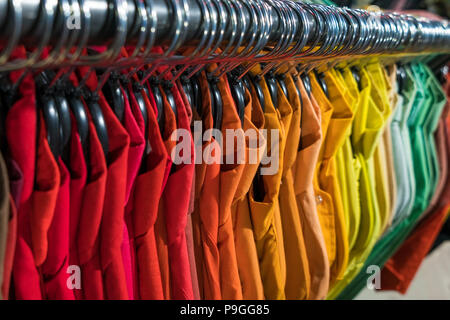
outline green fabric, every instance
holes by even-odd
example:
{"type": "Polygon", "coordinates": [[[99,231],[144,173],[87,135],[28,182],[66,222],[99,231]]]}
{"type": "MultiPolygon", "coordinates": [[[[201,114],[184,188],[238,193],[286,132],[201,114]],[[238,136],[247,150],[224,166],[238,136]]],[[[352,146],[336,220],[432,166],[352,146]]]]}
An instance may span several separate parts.
{"type": "Polygon", "coordinates": [[[391,124],[391,132],[392,146],[396,146],[392,149],[397,187],[397,195],[396,202],[393,208],[393,218],[392,225],[395,225],[410,213],[412,208],[411,201],[415,193],[415,184],[410,141],[409,131],[407,126],[403,120],[408,117],[409,113],[408,106],[412,104],[405,100],[400,93],[398,96],[398,105],[395,111],[391,124]]]}
{"type": "Polygon", "coordinates": [[[382,267],[403,242],[414,228],[423,211],[425,210],[434,191],[435,185],[435,180],[438,176],[434,174],[430,174],[429,167],[436,166],[435,160],[437,157],[434,145],[428,143],[432,139],[445,103],[445,97],[435,78],[426,66],[422,64],[413,64],[411,69],[415,82],[417,92],[414,94],[414,90],[410,87],[404,91],[406,100],[410,99],[414,96],[414,101],[408,121],[409,128],[411,135],[411,142],[413,149],[413,154],[414,176],[418,187],[414,198],[413,209],[410,215],[406,217],[392,228],[375,246],[361,271],[355,278],[339,295],[336,299],[353,299],[366,284],[367,279],[369,275],[366,272],[368,266],[375,265],[382,267]]]}

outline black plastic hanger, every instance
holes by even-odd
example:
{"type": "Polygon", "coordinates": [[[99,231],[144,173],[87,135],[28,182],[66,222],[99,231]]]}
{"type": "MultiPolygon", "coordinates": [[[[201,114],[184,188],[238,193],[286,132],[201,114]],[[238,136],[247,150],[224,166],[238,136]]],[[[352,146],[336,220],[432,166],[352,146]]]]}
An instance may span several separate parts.
{"type": "Polygon", "coordinates": [[[0,90],[2,101],[3,108],[5,108],[7,112],[13,105],[18,95],[18,94],[17,90],[14,90],[13,87],[12,83],[10,81],[7,73],[4,73],[0,75],[0,90]]]}
{"type": "Polygon", "coordinates": [[[72,131],[72,125],[69,104],[65,92],[64,88],[58,87],[57,86],[54,96],[59,116],[60,124],[60,146],[61,148],[59,153],[66,164],[70,160],[70,145],[69,143],[72,131]]]}
{"type": "Polygon", "coordinates": [[[434,57],[434,58],[427,62],[427,64],[440,82],[440,83],[444,84],[446,81],[447,65],[449,64],[450,60],[450,54],[442,54],[434,57]]]}
{"type": "Polygon", "coordinates": [[[362,88],[361,82],[361,78],[358,70],[356,66],[352,66],[350,69],[351,72],[357,84],[359,92],[362,88]]]}
{"type": "Polygon", "coordinates": [[[0,142],[2,151],[6,150],[6,128],[5,121],[6,123],[7,114],[12,105],[7,97],[8,97],[12,86],[9,80],[7,73],[0,73],[0,142]]]}
{"type": "Polygon", "coordinates": [[[306,91],[309,97],[311,97],[311,89],[312,91],[310,79],[308,75],[304,73],[303,72],[300,76],[301,78],[306,91]]]}
{"type": "Polygon", "coordinates": [[[202,94],[198,76],[198,74],[197,74],[190,78],[193,94],[193,99],[194,107],[198,114],[202,115],[202,94]]]}
{"type": "MultiPolygon", "coordinates": [[[[300,114],[303,115],[303,98],[301,94],[301,91],[299,87],[300,76],[295,76],[293,79],[297,94],[298,94],[300,105],[300,114]]],[[[298,151],[302,150],[302,144],[301,133],[299,137],[298,151]]],[[[304,117],[302,115],[300,118],[300,128],[302,128],[302,125],[304,117]]],[[[305,83],[304,80],[303,83],[305,83]]]]}
{"type": "Polygon", "coordinates": [[[159,82],[156,77],[151,77],[149,81],[149,85],[154,97],[155,102],[158,113],[157,119],[161,133],[164,130],[165,118],[163,99],[163,97],[159,87],[159,82]]]}
{"type": "MultiPolygon", "coordinates": [[[[133,81],[133,82],[132,86],[135,98],[136,99],[142,116],[144,121],[145,131],[145,136],[146,142],[148,139],[148,112],[146,107],[144,98],[142,95],[142,89],[147,97],[150,97],[150,93],[149,88],[150,86],[148,81],[145,81],[144,85],[142,85],[137,81],[133,81]]],[[[142,80],[143,74],[143,72],[139,70],[138,74],[138,78],[142,80]]],[[[158,118],[161,117],[161,116],[158,111],[158,118]]],[[[164,126],[160,127],[164,129],[164,126]]],[[[162,102],[162,97],[161,99],[161,104],[162,102]]]]}
{"type": "Polygon", "coordinates": [[[400,93],[403,92],[407,76],[406,75],[405,67],[399,64],[397,67],[396,77],[398,86],[398,90],[400,93]]]}
{"type": "Polygon", "coordinates": [[[211,84],[209,80],[207,80],[208,92],[209,92],[211,108],[211,112],[213,120],[213,123],[215,127],[216,119],[216,113],[215,100],[213,95],[212,92],[211,84]]]}
{"type": "Polygon", "coordinates": [[[193,89],[190,79],[187,78],[186,75],[182,75],[180,78],[181,87],[185,94],[189,104],[191,107],[192,108],[194,102],[194,98],[193,89]]]}
{"type": "Polygon", "coordinates": [[[83,93],[84,98],[86,102],[94,124],[99,139],[103,150],[106,161],[109,163],[109,140],[106,121],[105,121],[100,105],[98,104],[99,96],[93,93],[86,89],[83,93]]]}
{"type": "MultiPolygon", "coordinates": [[[[65,161],[68,161],[69,149],[67,148],[70,138],[72,130],[71,126],[72,126],[70,111],[69,105],[67,100],[65,86],[60,78],[53,87],[51,91],[55,100],[55,105],[58,112],[60,125],[59,129],[60,135],[60,147],[59,154],[63,157],[65,161]]],[[[54,79],[55,75],[54,71],[47,70],[43,74],[46,78],[46,80],[49,84],[51,79],[54,79]]]]}
{"type": "Polygon", "coordinates": [[[36,76],[37,94],[37,99],[39,104],[39,108],[43,111],[44,119],[47,132],[47,139],[52,153],[57,160],[60,156],[60,152],[62,149],[61,144],[60,121],[58,111],[56,107],[56,103],[52,93],[48,91],[49,83],[44,74],[41,73],[36,76]]]}
{"type": "Polygon", "coordinates": [[[272,71],[269,71],[265,76],[266,83],[268,87],[271,98],[273,104],[276,109],[278,108],[278,87],[277,82],[272,71]]]}
{"type": "Polygon", "coordinates": [[[241,90],[243,92],[244,98],[244,104],[246,105],[248,104],[250,100],[249,101],[249,96],[245,94],[246,90],[250,91],[251,89],[248,87],[246,85],[243,79],[242,79],[239,84],[240,84],[241,90]]]}
{"type": "Polygon", "coordinates": [[[144,135],[146,143],[148,142],[148,113],[143,95],[142,96],[142,91],[143,89],[145,93],[145,86],[142,86],[138,81],[134,81],[132,85],[133,91],[134,96],[137,102],[139,109],[144,121],[144,135]]]}
{"type": "Polygon", "coordinates": [[[329,94],[328,87],[324,79],[324,77],[323,73],[319,73],[315,70],[314,69],[314,73],[318,82],[327,98],[329,98],[329,94]]]}
{"type": "Polygon", "coordinates": [[[102,91],[105,97],[113,111],[121,123],[123,120],[124,113],[125,107],[125,102],[122,90],[121,89],[119,79],[119,74],[113,70],[109,76],[109,77],[102,89],[102,91]]]}
{"type": "Polygon", "coordinates": [[[223,107],[223,102],[221,94],[219,89],[217,85],[219,79],[210,75],[208,75],[209,92],[210,92],[211,98],[211,102],[213,111],[214,127],[215,128],[220,130],[222,125],[223,107]]]}
{"type": "Polygon", "coordinates": [[[245,108],[246,103],[244,97],[245,93],[245,89],[243,86],[242,81],[238,79],[236,75],[231,72],[227,74],[227,76],[230,86],[231,93],[233,97],[233,99],[236,105],[236,109],[241,122],[241,124],[243,124],[245,108]]]}
{"type": "Polygon", "coordinates": [[[87,149],[89,130],[89,124],[87,114],[83,103],[81,100],[82,92],[80,89],[76,89],[72,84],[67,84],[66,88],[68,101],[70,108],[75,119],[77,125],[77,129],[83,149],[87,153],[87,149]]]}
{"type": "Polygon", "coordinates": [[[120,74],[119,77],[119,81],[121,85],[124,90],[123,91],[127,100],[130,101],[129,90],[129,85],[130,81],[126,74],[120,74]]]}
{"type": "Polygon", "coordinates": [[[277,73],[276,78],[278,81],[278,85],[279,83],[280,87],[284,94],[287,100],[290,101],[289,98],[289,92],[287,88],[286,81],[285,83],[286,75],[284,74],[278,74],[277,73]]]}
{"type": "Polygon", "coordinates": [[[295,76],[293,79],[294,81],[295,88],[301,104],[302,104],[302,99],[301,92],[300,90],[298,80],[299,82],[300,77],[295,76]]]}
{"type": "Polygon", "coordinates": [[[263,113],[265,110],[265,98],[263,93],[262,88],[260,84],[260,80],[261,80],[259,76],[254,76],[250,78],[256,94],[257,98],[260,103],[263,113]]]}
{"type": "Polygon", "coordinates": [[[250,91],[251,89],[251,82],[249,78],[249,75],[247,74],[242,78],[243,82],[243,83],[248,90],[250,91]]]}

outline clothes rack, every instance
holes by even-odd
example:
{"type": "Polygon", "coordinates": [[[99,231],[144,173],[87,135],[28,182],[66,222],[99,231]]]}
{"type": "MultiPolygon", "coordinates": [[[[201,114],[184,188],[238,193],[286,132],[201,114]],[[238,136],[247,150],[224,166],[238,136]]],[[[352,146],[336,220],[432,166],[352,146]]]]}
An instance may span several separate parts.
{"type": "MultiPolygon", "coordinates": [[[[236,44],[239,37],[232,31],[241,30],[243,37],[240,45],[262,43],[275,46],[281,40],[290,42],[283,51],[277,53],[274,58],[281,56],[300,41],[303,43],[295,53],[299,56],[304,48],[326,44],[332,49],[330,55],[352,54],[421,52],[450,52],[450,29],[447,21],[432,21],[407,15],[392,13],[380,13],[327,6],[313,5],[290,1],[232,0],[209,0],[202,2],[195,0],[147,0],[140,3],[140,10],[146,13],[147,19],[142,20],[137,6],[138,2],[131,0],[82,0],[78,1],[32,0],[20,3],[12,0],[0,0],[0,42],[5,43],[11,40],[11,28],[19,29],[18,43],[35,45],[43,40],[42,19],[54,15],[49,43],[56,43],[61,37],[63,28],[67,27],[67,19],[78,18],[75,30],[80,35],[87,35],[87,43],[91,45],[104,45],[112,42],[123,26],[126,34],[121,44],[136,44],[143,28],[150,37],[149,29],[153,33],[155,45],[164,45],[177,38],[176,48],[189,45],[197,45],[201,36],[212,32],[207,27],[216,21],[216,34],[212,44],[232,42],[236,44]],[[262,25],[266,28],[264,35],[261,29],[262,25]],[[363,36],[368,41],[360,43],[363,36]],[[340,51],[339,48],[353,49],[340,51]],[[144,21],[147,27],[142,26],[144,21]]],[[[327,56],[327,52],[322,52],[321,56],[327,56]]]]}

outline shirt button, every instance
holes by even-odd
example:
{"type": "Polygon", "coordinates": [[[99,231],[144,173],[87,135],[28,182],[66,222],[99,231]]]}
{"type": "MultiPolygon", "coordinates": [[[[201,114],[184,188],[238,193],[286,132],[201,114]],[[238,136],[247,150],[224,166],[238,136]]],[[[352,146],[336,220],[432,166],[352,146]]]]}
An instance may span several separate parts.
{"type": "Polygon", "coordinates": [[[316,198],[316,200],[317,204],[321,204],[323,201],[323,197],[320,195],[319,194],[316,198]]]}

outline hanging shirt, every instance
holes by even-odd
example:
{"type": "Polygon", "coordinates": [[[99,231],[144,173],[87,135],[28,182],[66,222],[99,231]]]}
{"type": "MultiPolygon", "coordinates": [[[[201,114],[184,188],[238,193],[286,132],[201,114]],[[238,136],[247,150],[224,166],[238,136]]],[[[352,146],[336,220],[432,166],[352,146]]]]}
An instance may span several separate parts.
{"type": "Polygon", "coordinates": [[[385,146],[386,164],[389,193],[389,201],[390,211],[382,230],[383,233],[391,226],[393,217],[395,213],[395,208],[397,200],[397,184],[395,170],[395,165],[392,141],[392,123],[398,104],[399,97],[396,79],[397,71],[396,65],[393,65],[388,68],[386,75],[386,80],[389,97],[389,104],[392,109],[391,115],[388,120],[382,138],[385,146]]]}
{"type": "Polygon", "coordinates": [[[332,202],[331,206],[334,210],[324,213],[324,217],[327,216],[329,220],[323,219],[322,224],[324,234],[329,233],[330,255],[330,284],[333,284],[335,280],[341,277],[347,263],[348,257],[348,237],[346,232],[344,211],[342,201],[341,193],[337,179],[336,162],[336,153],[342,146],[344,142],[346,129],[351,125],[352,113],[348,103],[337,84],[335,75],[331,72],[325,72],[324,79],[330,95],[329,100],[320,87],[316,78],[311,75],[312,92],[322,109],[326,110],[330,109],[331,117],[329,121],[325,140],[322,149],[322,160],[318,166],[318,184],[332,202]],[[330,225],[324,221],[329,221],[334,230],[331,230],[330,225]]]}
{"type": "MultiPolygon", "coordinates": [[[[134,268],[135,284],[136,288],[135,293],[135,299],[151,300],[164,299],[164,296],[162,284],[154,229],[157,216],[159,199],[161,197],[167,162],[169,161],[159,130],[154,109],[150,101],[150,97],[146,97],[143,90],[141,93],[144,98],[145,105],[148,115],[148,122],[147,126],[148,134],[148,148],[150,152],[145,154],[143,161],[145,169],[137,175],[132,195],[126,208],[130,210],[131,222],[129,226],[132,247],[135,251],[133,255],[136,259],[134,268]]],[[[145,133],[144,118],[138,116],[141,112],[134,94],[130,94],[130,105],[142,133],[145,133]]],[[[129,93],[133,92],[130,84],[129,93]]]]}
{"type": "Polygon", "coordinates": [[[266,147],[266,141],[260,130],[264,128],[264,115],[258,100],[253,100],[250,93],[247,89],[244,96],[248,102],[245,107],[243,129],[250,134],[245,137],[245,153],[246,159],[245,164],[231,207],[235,248],[243,299],[258,300],[264,300],[264,293],[256,246],[253,231],[247,194],[249,191],[254,177],[258,169],[261,159],[262,154],[266,147]],[[251,161],[252,155],[256,161],[251,161]]]}
{"type": "MultiPolygon", "coordinates": [[[[195,196],[195,180],[196,176],[194,173],[192,181],[191,192],[189,204],[188,217],[186,227],[186,239],[188,250],[190,268],[194,297],[195,301],[200,299],[199,283],[198,284],[197,268],[195,259],[194,238],[192,220],[192,214],[194,210],[195,196]]],[[[186,112],[188,116],[189,123],[192,125],[193,116],[193,112],[189,101],[185,93],[180,81],[177,81],[177,87],[184,104],[186,112]]]]}
{"type": "MultiPolygon", "coordinates": [[[[341,194],[343,198],[343,203],[346,216],[346,223],[348,235],[349,249],[349,255],[356,241],[360,225],[361,213],[359,195],[359,190],[357,177],[359,177],[361,168],[358,160],[354,158],[354,153],[351,140],[352,127],[349,127],[343,147],[339,149],[337,154],[338,176],[342,190],[341,194]]],[[[345,67],[341,73],[337,73],[337,75],[341,74],[341,85],[348,88],[348,100],[354,116],[358,111],[360,96],[358,85],[349,67],[345,67]]]]}
{"type": "Polygon", "coordinates": [[[303,85],[302,81],[298,77],[297,82],[301,95],[302,110],[301,115],[301,133],[299,150],[296,157],[296,161],[292,169],[296,199],[306,247],[306,253],[308,258],[310,281],[310,291],[307,299],[324,299],[328,291],[329,283],[329,273],[330,271],[326,245],[320,223],[313,186],[314,168],[319,155],[320,148],[322,140],[321,129],[321,114],[320,109],[313,96],[309,97],[303,85]]]}
{"type": "Polygon", "coordinates": [[[378,234],[380,231],[380,217],[379,208],[376,191],[374,183],[375,179],[373,155],[382,132],[385,119],[384,115],[389,113],[386,110],[387,106],[381,103],[380,94],[378,90],[373,83],[373,79],[364,67],[360,71],[361,81],[360,104],[353,123],[352,136],[352,143],[356,154],[356,158],[361,168],[359,180],[359,188],[361,212],[361,216],[360,225],[357,237],[352,250],[349,255],[349,263],[345,273],[343,279],[336,284],[328,294],[328,299],[332,299],[336,297],[359,272],[377,239],[378,234]]]}
{"type": "Polygon", "coordinates": [[[317,102],[320,109],[321,117],[321,128],[323,140],[321,142],[321,146],[318,159],[314,171],[315,172],[313,181],[314,185],[314,191],[316,198],[318,215],[327,250],[327,254],[330,266],[334,263],[336,255],[336,231],[334,213],[334,207],[331,196],[327,191],[323,190],[319,182],[319,174],[324,158],[324,153],[326,142],[327,133],[332,114],[332,108],[318,84],[313,74],[310,74],[311,88],[311,94],[317,102]]]}
{"type": "MultiPolygon", "coordinates": [[[[264,108],[265,124],[265,128],[267,131],[267,155],[277,151],[279,155],[278,171],[274,174],[261,176],[264,192],[264,199],[255,199],[253,191],[253,186],[249,194],[249,201],[255,239],[260,265],[261,275],[266,299],[285,299],[286,264],[284,252],[284,245],[282,239],[281,221],[278,198],[283,168],[284,149],[286,136],[283,125],[289,125],[292,110],[286,100],[281,100],[276,108],[272,103],[270,94],[265,79],[258,80],[264,96],[265,104],[264,108]],[[272,129],[278,130],[278,137],[272,135],[272,129]]],[[[260,73],[259,65],[250,72],[260,73]]],[[[252,92],[252,99],[257,99],[255,92],[252,92]]]]}
{"type": "Polygon", "coordinates": [[[416,92],[416,87],[412,75],[407,68],[406,73],[407,76],[402,94],[398,96],[397,106],[395,109],[391,125],[392,145],[397,147],[392,149],[393,153],[396,180],[398,181],[397,192],[397,199],[395,204],[392,222],[392,227],[410,213],[413,203],[413,199],[415,192],[415,181],[414,177],[412,153],[410,136],[407,124],[408,119],[412,106],[416,92]]]}
{"type": "Polygon", "coordinates": [[[414,166],[414,173],[416,182],[419,187],[416,190],[412,215],[415,212],[421,212],[426,208],[428,195],[430,191],[430,175],[427,167],[428,159],[428,152],[425,139],[424,126],[425,118],[429,111],[431,104],[431,99],[430,92],[426,86],[427,84],[427,79],[423,77],[422,71],[420,65],[412,65],[411,69],[417,85],[417,92],[408,122],[410,133],[414,166]]]}
{"type": "MultiPolygon", "coordinates": [[[[124,206],[126,207],[131,196],[133,187],[142,161],[145,147],[145,141],[144,139],[145,129],[138,126],[137,120],[143,125],[143,119],[138,106],[135,105],[134,112],[132,111],[126,92],[121,86],[120,89],[124,98],[124,111],[122,123],[130,138],[130,145],[128,153],[128,162],[125,201],[124,206]]],[[[134,242],[129,240],[131,237],[129,228],[132,228],[131,216],[128,210],[125,210],[125,216],[123,236],[122,251],[123,260],[128,291],[129,298],[132,300],[134,296],[134,284],[135,274],[134,276],[135,267],[134,242]]]]}
{"type": "MultiPolygon", "coordinates": [[[[384,143],[384,139],[380,138],[374,153],[373,162],[373,170],[375,178],[374,187],[378,204],[380,223],[379,229],[376,232],[375,237],[379,238],[384,229],[391,214],[389,189],[386,156],[386,148],[384,143]]],[[[390,92],[390,88],[388,84],[385,72],[380,63],[372,63],[367,66],[368,73],[373,85],[373,91],[371,96],[374,102],[378,107],[383,118],[383,126],[381,134],[384,134],[385,128],[389,121],[392,110],[388,96],[390,92]]]]}
{"type": "Polygon", "coordinates": [[[433,203],[434,197],[440,178],[442,175],[440,167],[435,138],[435,134],[437,130],[440,118],[447,100],[445,94],[442,89],[440,84],[429,68],[425,66],[424,71],[429,76],[429,88],[432,98],[430,109],[424,124],[426,134],[425,137],[429,151],[428,153],[429,157],[428,161],[431,165],[428,166],[431,179],[431,188],[430,193],[428,196],[428,204],[433,203]]]}
{"type": "Polygon", "coordinates": [[[211,134],[211,130],[213,127],[213,122],[211,106],[211,97],[205,74],[203,72],[198,75],[201,92],[201,100],[193,111],[193,115],[194,121],[201,121],[203,128],[200,136],[194,136],[196,146],[201,145],[198,151],[196,148],[196,157],[201,157],[201,161],[195,165],[195,200],[194,211],[192,215],[193,231],[196,260],[198,279],[199,283],[200,297],[203,299],[217,300],[222,298],[221,290],[219,264],[218,238],[219,218],[219,184],[220,160],[222,156],[220,146],[211,134]]]}
{"type": "MultiPolygon", "coordinates": [[[[47,255],[50,251],[49,259],[53,259],[53,254],[58,255],[58,248],[55,248],[52,237],[56,228],[51,228],[55,217],[55,207],[57,203],[61,180],[65,185],[67,182],[67,176],[64,176],[62,180],[56,159],[50,148],[47,138],[47,133],[43,116],[41,113],[40,118],[40,133],[38,143],[38,150],[36,166],[36,175],[35,188],[32,195],[33,201],[33,213],[30,220],[33,254],[37,265],[40,269],[41,281],[42,285],[41,289],[43,299],[48,299],[55,298],[52,294],[52,292],[48,292],[45,281],[48,277],[54,275],[52,271],[46,268],[46,261],[47,255]],[[53,241],[49,245],[49,239],[53,241]]],[[[56,223],[59,218],[59,211],[56,215],[56,223]]],[[[63,194],[67,191],[63,189],[63,194]]],[[[53,265],[50,260],[49,265],[53,265]]],[[[66,235],[68,230],[66,229],[66,235]]]]}
{"type": "MultiPolygon", "coordinates": [[[[122,174],[127,171],[130,138],[111,109],[102,93],[100,91],[98,103],[102,111],[107,130],[109,144],[109,148],[107,157],[107,176],[105,194],[102,217],[99,234],[100,246],[100,260],[102,272],[105,299],[128,299],[128,293],[121,249],[123,237],[124,219],[124,208],[126,192],[126,175],[122,174]]],[[[95,90],[97,86],[97,80],[95,74],[92,72],[85,84],[92,90],[95,90]]]]}
{"type": "Polygon", "coordinates": [[[102,215],[104,201],[107,170],[105,157],[92,119],[86,106],[86,111],[88,114],[89,132],[88,141],[88,150],[89,158],[86,164],[88,173],[82,199],[79,222],[77,240],[77,249],[81,272],[82,284],[81,286],[82,298],[89,300],[100,300],[104,299],[102,273],[101,273],[99,253],[99,232],[102,215]]]}
{"type": "MultiPolygon", "coordinates": [[[[77,242],[79,230],[82,204],[84,191],[87,180],[87,165],[82,144],[77,129],[77,125],[74,116],[71,114],[71,134],[69,142],[70,144],[70,163],[68,164],[68,168],[70,176],[69,189],[70,208],[69,215],[69,265],[79,266],[80,265],[77,242]]],[[[74,286],[73,291],[75,298],[78,300],[82,299],[82,290],[74,286]]]]}
{"type": "MultiPolygon", "coordinates": [[[[158,257],[160,265],[161,278],[165,299],[172,299],[171,294],[170,275],[169,258],[169,254],[167,232],[165,210],[165,203],[161,197],[159,201],[158,213],[155,225],[155,236],[157,241],[158,253],[158,257]]],[[[171,138],[172,133],[177,129],[177,125],[175,115],[170,106],[165,93],[161,86],[160,91],[162,94],[164,118],[164,129],[161,134],[165,146],[166,152],[169,157],[176,143],[171,138]]],[[[169,167],[172,171],[173,163],[173,159],[169,158],[170,159],[166,166],[166,171],[169,167]]],[[[167,185],[166,183],[169,177],[168,175],[163,184],[163,193],[167,185]]]]}
{"type": "MultiPolygon", "coordinates": [[[[193,299],[192,281],[190,275],[189,257],[188,256],[185,231],[186,227],[194,169],[194,150],[189,121],[184,104],[176,87],[171,88],[175,103],[177,112],[178,129],[182,129],[187,135],[181,135],[182,139],[177,138],[176,143],[180,143],[183,138],[189,141],[183,141],[184,145],[188,145],[191,150],[182,150],[191,154],[186,155],[176,149],[171,150],[172,159],[176,154],[185,158],[187,161],[180,164],[176,164],[175,168],[169,176],[166,187],[163,194],[164,209],[169,259],[171,288],[171,298],[179,300],[184,299],[189,300],[193,299]]],[[[175,139],[174,134],[171,139],[175,139]]]]}
{"type": "MultiPolygon", "coordinates": [[[[23,174],[23,188],[18,207],[17,226],[17,240],[14,258],[13,273],[13,277],[16,299],[42,299],[39,274],[33,257],[30,221],[32,213],[32,194],[35,178],[35,168],[37,145],[37,119],[35,93],[35,86],[31,74],[27,74],[23,79],[18,89],[19,98],[8,112],[6,119],[6,135],[11,158],[17,163],[23,174]]],[[[19,47],[11,54],[11,59],[20,58],[25,58],[25,48],[19,47]]],[[[12,83],[16,83],[19,79],[23,71],[12,71],[9,76],[12,83]]]]}
{"type": "MultiPolygon", "coordinates": [[[[191,277],[194,297],[194,300],[200,300],[200,295],[198,285],[197,268],[196,268],[194,247],[194,243],[192,225],[192,212],[194,211],[195,189],[195,172],[192,179],[191,193],[189,201],[189,205],[188,214],[185,232],[186,234],[186,241],[187,245],[191,277]]],[[[181,83],[181,79],[176,81],[176,86],[185,107],[185,109],[188,119],[189,124],[192,126],[193,117],[193,113],[191,107],[191,103],[186,94],[181,83]]]]}
{"type": "Polygon", "coordinates": [[[333,114],[330,122],[326,139],[330,138],[326,144],[326,159],[330,155],[329,161],[323,163],[323,168],[328,167],[326,177],[332,181],[332,187],[329,186],[329,182],[325,182],[324,187],[326,190],[330,190],[333,200],[335,210],[336,234],[336,242],[337,248],[335,265],[331,265],[330,278],[330,284],[337,280],[342,279],[348,263],[349,249],[347,229],[341,190],[337,172],[337,153],[342,149],[349,132],[354,115],[352,105],[353,99],[342,78],[336,70],[332,69],[324,73],[324,78],[330,96],[329,99],[333,106],[333,114]],[[335,151],[331,151],[333,147],[329,143],[334,144],[335,151]]]}
{"type": "MultiPolygon", "coordinates": [[[[240,160],[236,155],[238,151],[245,150],[243,139],[234,138],[233,149],[228,150],[229,139],[225,138],[223,142],[222,149],[223,164],[220,166],[219,203],[219,222],[218,237],[219,263],[222,299],[229,300],[235,300],[242,299],[242,290],[239,277],[233,231],[231,207],[244,167],[240,160]],[[234,159],[233,163],[226,162],[229,158],[234,159]],[[232,153],[228,154],[229,150],[232,153]]],[[[223,105],[222,122],[221,129],[223,136],[227,137],[227,129],[241,131],[241,124],[226,76],[222,76],[217,84],[222,100],[223,105]]]]}
{"type": "MultiPolygon", "coordinates": [[[[422,141],[423,134],[422,125],[426,117],[421,113],[428,111],[430,100],[423,97],[430,96],[431,92],[430,90],[426,96],[423,84],[425,84],[425,88],[434,82],[429,80],[432,73],[424,72],[419,72],[421,68],[426,68],[422,65],[416,65],[413,70],[417,87],[417,95],[415,95],[415,102],[408,120],[410,125],[412,149],[417,152],[413,152],[414,160],[413,159],[415,177],[418,185],[420,184],[423,188],[416,190],[419,194],[415,199],[412,213],[402,221],[378,243],[367,260],[364,266],[375,264],[379,266],[383,266],[392,254],[397,249],[414,227],[424,208],[427,204],[424,200],[424,194],[428,192],[427,184],[427,166],[432,164],[427,164],[426,151],[421,149],[425,147],[422,141]]],[[[352,297],[358,293],[364,285],[366,276],[361,272],[347,288],[341,293],[340,298],[352,297]]],[[[435,101],[439,101],[435,107],[438,113],[428,113],[427,115],[433,117],[439,116],[446,101],[438,98],[435,101]]],[[[407,87],[412,84],[407,82],[407,87]]]]}
{"type": "MultiPolygon", "coordinates": [[[[284,80],[288,89],[289,103],[292,108],[292,114],[289,127],[285,126],[286,132],[286,144],[284,154],[284,160],[282,177],[280,189],[279,199],[283,233],[286,262],[286,282],[285,289],[286,299],[305,299],[309,296],[310,286],[310,281],[309,268],[301,223],[297,204],[295,196],[294,182],[292,172],[292,168],[295,163],[300,137],[301,108],[300,101],[295,85],[291,76],[287,75],[284,80]]],[[[278,84],[278,96],[282,99],[287,99],[278,84]]]]}
{"type": "Polygon", "coordinates": [[[43,282],[46,300],[74,300],[75,298],[72,288],[68,286],[69,247],[70,195],[70,175],[61,158],[58,158],[58,164],[60,180],[53,217],[48,232],[48,251],[46,259],[42,266],[43,282]]]}
{"type": "Polygon", "coordinates": [[[101,250],[100,259],[103,273],[105,297],[107,299],[128,299],[124,266],[121,257],[122,257],[121,248],[123,236],[124,207],[126,194],[126,176],[122,172],[126,172],[130,138],[125,130],[120,124],[104,98],[101,94],[99,103],[102,109],[108,131],[109,145],[110,149],[108,153],[108,167],[105,196],[101,226],[100,231],[100,246],[101,250]]]}

